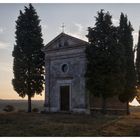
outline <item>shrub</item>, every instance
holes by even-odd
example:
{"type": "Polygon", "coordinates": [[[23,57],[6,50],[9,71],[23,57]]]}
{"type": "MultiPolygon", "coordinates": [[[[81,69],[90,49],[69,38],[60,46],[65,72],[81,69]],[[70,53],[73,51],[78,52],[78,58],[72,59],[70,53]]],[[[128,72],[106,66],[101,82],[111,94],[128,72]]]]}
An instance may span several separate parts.
{"type": "Polygon", "coordinates": [[[38,108],[34,108],[33,107],[32,112],[37,112],[35,113],[39,112],[39,109],[38,108]]]}
{"type": "Polygon", "coordinates": [[[7,112],[11,112],[15,110],[14,106],[10,105],[8,105],[4,107],[6,108],[2,109],[7,112]]]}

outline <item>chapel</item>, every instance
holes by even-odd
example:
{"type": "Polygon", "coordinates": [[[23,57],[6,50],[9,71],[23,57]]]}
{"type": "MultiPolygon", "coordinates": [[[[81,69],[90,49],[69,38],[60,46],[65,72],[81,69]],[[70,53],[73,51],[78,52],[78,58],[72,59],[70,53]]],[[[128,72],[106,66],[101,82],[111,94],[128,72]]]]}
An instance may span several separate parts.
{"type": "MultiPolygon", "coordinates": [[[[89,113],[94,110],[100,110],[101,108],[101,99],[93,96],[86,93],[85,82],[86,63],[86,59],[85,50],[88,44],[89,43],[85,41],[62,32],[45,46],[43,50],[45,54],[45,106],[45,110],[48,112],[74,112],[89,113]]],[[[115,97],[107,99],[107,108],[111,110],[118,110],[123,112],[126,111],[126,103],[121,103],[117,97],[115,97]]]]}

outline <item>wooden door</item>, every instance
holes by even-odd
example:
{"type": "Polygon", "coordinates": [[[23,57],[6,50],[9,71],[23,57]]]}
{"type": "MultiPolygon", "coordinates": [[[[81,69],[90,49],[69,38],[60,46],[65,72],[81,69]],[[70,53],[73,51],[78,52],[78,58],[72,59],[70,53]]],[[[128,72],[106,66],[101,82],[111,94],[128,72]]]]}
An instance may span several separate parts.
{"type": "Polygon", "coordinates": [[[69,93],[70,95],[69,91],[70,93],[69,88],[70,90],[69,86],[60,86],[60,110],[63,111],[69,111],[70,107],[69,103],[70,104],[69,98],[70,100],[69,93]]]}

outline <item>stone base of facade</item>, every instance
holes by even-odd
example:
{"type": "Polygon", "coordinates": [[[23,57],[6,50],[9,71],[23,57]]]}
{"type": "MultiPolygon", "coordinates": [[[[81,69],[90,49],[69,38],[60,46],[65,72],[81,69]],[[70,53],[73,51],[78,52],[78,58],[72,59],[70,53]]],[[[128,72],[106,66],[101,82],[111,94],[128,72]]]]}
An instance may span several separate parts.
{"type": "Polygon", "coordinates": [[[57,109],[59,108],[53,107],[45,107],[45,111],[48,112],[52,112],[53,113],[60,112],[58,113],[62,112],[63,113],[64,112],[77,113],[90,114],[90,110],[82,108],[75,108],[70,111],[61,111],[57,109]]]}
{"type": "Polygon", "coordinates": [[[45,111],[48,112],[58,112],[58,109],[55,107],[45,107],[45,111]]]}
{"type": "MultiPolygon", "coordinates": [[[[84,108],[74,108],[69,111],[62,111],[60,110],[56,107],[45,107],[45,111],[44,109],[45,112],[55,113],[59,112],[57,113],[71,113],[86,114],[94,114],[101,113],[102,109],[100,108],[92,108],[88,109],[84,108]]],[[[119,115],[126,115],[127,111],[126,109],[119,109],[107,108],[106,110],[106,114],[119,115]]]]}
{"type": "Polygon", "coordinates": [[[76,108],[72,109],[72,112],[77,113],[79,113],[90,114],[90,110],[83,108],[76,108]]]}

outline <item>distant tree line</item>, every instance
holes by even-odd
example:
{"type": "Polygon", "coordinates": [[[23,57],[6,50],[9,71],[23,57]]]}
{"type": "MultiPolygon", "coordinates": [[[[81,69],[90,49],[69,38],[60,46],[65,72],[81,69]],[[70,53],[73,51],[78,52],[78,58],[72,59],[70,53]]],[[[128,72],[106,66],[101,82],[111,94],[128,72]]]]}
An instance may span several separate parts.
{"type": "MultiPolygon", "coordinates": [[[[87,63],[87,67],[85,76],[86,78],[86,88],[88,93],[101,98],[102,100],[102,113],[106,113],[106,99],[115,96],[117,96],[120,101],[127,104],[127,114],[129,114],[129,103],[133,100],[136,95],[136,85],[137,87],[136,73],[134,59],[133,38],[132,33],[133,29],[131,24],[127,17],[128,16],[121,13],[120,17],[119,26],[114,26],[112,22],[112,17],[109,12],[104,12],[104,10],[102,10],[97,13],[97,17],[95,17],[96,22],[95,23],[94,27],[89,27],[88,29],[88,33],[87,37],[89,42],[89,44],[86,49],[87,63]]],[[[137,65],[140,63],[140,54],[139,54],[137,60],[138,60],[137,65]]]]}

